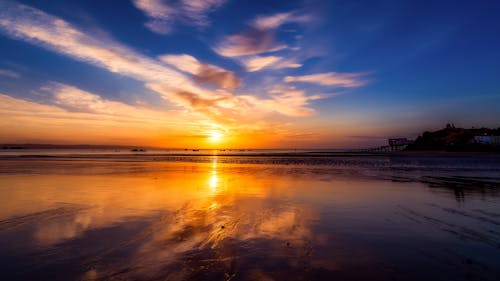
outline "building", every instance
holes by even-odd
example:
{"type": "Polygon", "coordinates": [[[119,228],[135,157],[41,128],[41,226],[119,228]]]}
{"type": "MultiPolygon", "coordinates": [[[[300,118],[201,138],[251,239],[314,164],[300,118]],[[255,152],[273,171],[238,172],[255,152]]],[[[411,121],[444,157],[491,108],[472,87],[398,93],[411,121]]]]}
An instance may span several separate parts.
{"type": "Polygon", "coordinates": [[[500,136],[495,136],[482,135],[478,136],[474,136],[474,142],[477,143],[487,145],[500,145],[500,136]]]}

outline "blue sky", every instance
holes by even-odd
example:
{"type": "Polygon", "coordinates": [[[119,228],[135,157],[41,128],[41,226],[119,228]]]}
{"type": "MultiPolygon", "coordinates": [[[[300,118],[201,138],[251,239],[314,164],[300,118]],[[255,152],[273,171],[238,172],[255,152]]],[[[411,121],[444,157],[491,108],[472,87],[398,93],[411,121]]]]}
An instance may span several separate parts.
{"type": "Polygon", "coordinates": [[[123,1],[0,1],[0,84],[1,142],[37,142],[142,143],[165,146],[179,146],[183,143],[202,146],[291,147],[350,147],[375,145],[392,136],[414,137],[423,130],[436,129],[451,121],[459,126],[500,126],[500,53],[500,4],[496,1],[242,1],[226,0],[190,1],[135,0],[123,1]],[[215,132],[226,137],[219,143],[203,142],[215,132]]]}

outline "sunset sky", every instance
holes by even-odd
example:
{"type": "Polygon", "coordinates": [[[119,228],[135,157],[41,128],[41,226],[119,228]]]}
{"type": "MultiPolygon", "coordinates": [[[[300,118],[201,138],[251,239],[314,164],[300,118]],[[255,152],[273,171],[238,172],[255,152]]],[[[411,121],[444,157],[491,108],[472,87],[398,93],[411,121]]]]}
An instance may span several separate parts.
{"type": "Polygon", "coordinates": [[[424,130],[438,129],[448,123],[465,127],[500,127],[500,1],[273,1],[199,0],[13,1],[0,1],[0,143],[102,144],[139,145],[175,148],[322,148],[366,147],[381,144],[389,137],[415,137],[424,130]]]}

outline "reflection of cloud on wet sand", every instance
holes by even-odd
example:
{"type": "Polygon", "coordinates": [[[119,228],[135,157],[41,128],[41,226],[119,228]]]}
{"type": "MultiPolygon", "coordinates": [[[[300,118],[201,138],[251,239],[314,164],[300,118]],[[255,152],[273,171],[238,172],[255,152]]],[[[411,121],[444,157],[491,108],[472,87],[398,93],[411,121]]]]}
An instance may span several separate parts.
{"type": "MultiPolygon", "coordinates": [[[[221,194],[214,197],[187,204],[173,215],[165,217],[152,226],[150,239],[141,245],[137,253],[125,263],[120,263],[110,267],[106,266],[107,270],[98,274],[99,278],[107,278],[111,276],[118,276],[125,279],[172,278],[172,280],[189,280],[197,276],[212,278],[219,277],[229,279],[236,273],[237,264],[251,262],[255,259],[266,257],[266,265],[270,260],[297,266],[303,266],[299,260],[306,260],[310,249],[311,232],[308,224],[314,218],[314,212],[306,208],[272,200],[262,200],[254,198],[236,198],[228,194],[221,194]]],[[[263,274],[254,267],[249,274],[263,274]]]]}
{"type": "Polygon", "coordinates": [[[92,221],[92,207],[75,204],[71,204],[57,203],[50,209],[32,213],[25,215],[11,217],[0,221],[0,231],[8,231],[31,228],[33,228],[33,238],[38,246],[47,247],[61,242],[65,240],[78,237],[86,230],[91,227],[92,221]]]}
{"type": "Polygon", "coordinates": [[[92,223],[92,216],[87,208],[83,209],[78,209],[68,213],[60,215],[56,218],[47,217],[38,223],[37,228],[34,234],[36,241],[42,246],[48,246],[59,243],[65,240],[75,238],[81,235],[86,230],[90,228],[92,223]]]}

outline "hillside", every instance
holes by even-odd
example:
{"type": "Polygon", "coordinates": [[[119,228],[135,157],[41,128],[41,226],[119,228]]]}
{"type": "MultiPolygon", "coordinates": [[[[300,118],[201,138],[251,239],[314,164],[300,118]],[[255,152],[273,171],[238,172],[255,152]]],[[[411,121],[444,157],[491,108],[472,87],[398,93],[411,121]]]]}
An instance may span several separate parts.
{"type": "Polygon", "coordinates": [[[482,144],[477,142],[474,138],[476,136],[500,136],[500,128],[495,129],[483,128],[470,128],[472,129],[456,128],[451,125],[447,125],[447,127],[433,132],[427,131],[417,138],[413,144],[409,145],[406,149],[411,151],[420,150],[430,150],[453,151],[500,151],[500,145],[482,144]]]}

